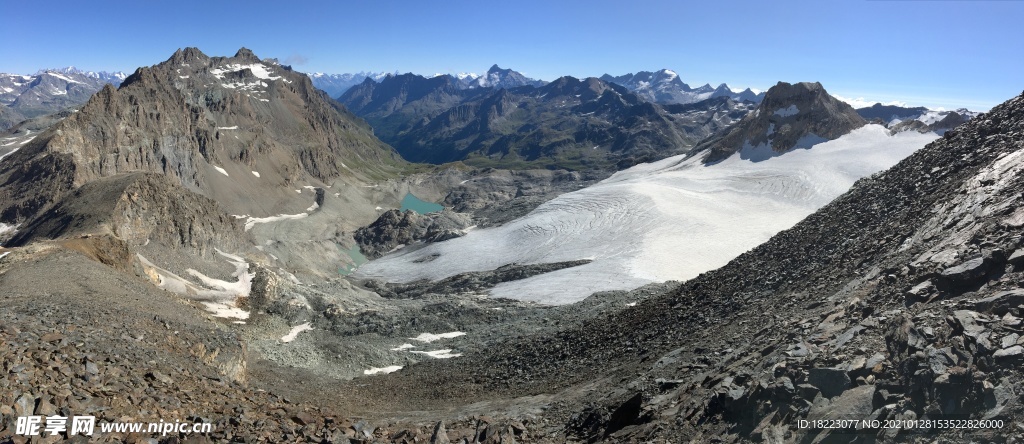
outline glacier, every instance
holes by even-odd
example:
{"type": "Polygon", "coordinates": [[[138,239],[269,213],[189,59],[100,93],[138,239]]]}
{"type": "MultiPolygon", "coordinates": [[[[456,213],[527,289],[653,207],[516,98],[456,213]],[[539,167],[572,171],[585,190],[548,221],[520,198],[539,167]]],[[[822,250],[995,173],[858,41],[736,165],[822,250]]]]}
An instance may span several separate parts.
{"type": "Polygon", "coordinates": [[[473,230],[465,236],[409,251],[403,249],[358,268],[356,276],[395,282],[442,279],[459,273],[491,270],[510,263],[531,264],[590,259],[591,263],[501,284],[493,288],[489,295],[548,304],[565,304],[580,301],[596,291],[632,289],[653,282],[688,279],[718,267],[796,223],[848,190],[856,180],[888,168],[939,136],[934,133],[903,132],[892,136],[886,128],[872,123],[839,138],[756,162],[745,159],[738,153],[721,162],[705,166],[699,156],[678,156],[624,170],[593,186],[559,196],[522,217],[498,227],[473,230]]]}

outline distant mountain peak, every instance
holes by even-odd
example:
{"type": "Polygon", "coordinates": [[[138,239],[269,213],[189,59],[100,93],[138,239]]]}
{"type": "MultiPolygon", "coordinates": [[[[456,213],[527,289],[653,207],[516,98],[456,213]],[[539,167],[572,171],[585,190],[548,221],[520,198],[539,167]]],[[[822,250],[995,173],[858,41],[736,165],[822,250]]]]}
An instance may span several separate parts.
{"type": "Polygon", "coordinates": [[[530,78],[510,68],[502,69],[496,63],[490,67],[485,75],[480,76],[464,84],[468,88],[483,88],[487,87],[496,88],[513,88],[523,86],[540,86],[545,84],[546,82],[530,78]]]}
{"type": "Polygon", "coordinates": [[[251,62],[259,62],[261,61],[249,48],[241,47],[236,53],[233,58],[251,62]]]}
{"type": "Polygon", "coordinates": [[[752,91],[738,93],[728,88],[724,83],[715,89],[708,83],[694,89],[684,83],[676,71],[664,68],[657,71],[641,71],[620,76],[612,76],[608,74],[601,76],[601,80],[621,85],[634,92],[646,100],[662,104],[685,104],[694,103],[716,97],[726,96],[736,100],[756,102],[760,101],[761,95],[752,91]]]}

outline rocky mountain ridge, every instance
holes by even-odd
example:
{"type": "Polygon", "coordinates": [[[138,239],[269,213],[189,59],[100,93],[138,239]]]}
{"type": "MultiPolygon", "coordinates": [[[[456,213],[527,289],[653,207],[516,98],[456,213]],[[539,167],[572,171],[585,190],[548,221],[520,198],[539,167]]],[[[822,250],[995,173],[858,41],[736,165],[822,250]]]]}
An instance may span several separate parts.
{"type": "Polygon", "coordinates": [[[780,82],[765,93],[764,98],[755,111],[749,114],[741,121],[702,141],[694,148],[694,152],[705,152],[705,161],[710,163],[722,160],[737,152],[749,159],[760,160],[799,148],[808,148],[823,141],[835,139],[868,123],[850,106],[829,95],[819,83],[800,83],[792,84],[780,82]]]}

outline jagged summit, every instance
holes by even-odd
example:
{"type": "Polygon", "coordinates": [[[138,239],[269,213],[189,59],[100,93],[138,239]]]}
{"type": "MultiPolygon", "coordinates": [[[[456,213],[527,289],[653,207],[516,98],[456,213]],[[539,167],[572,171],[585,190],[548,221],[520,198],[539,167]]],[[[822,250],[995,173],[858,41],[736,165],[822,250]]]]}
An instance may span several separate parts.
{"type": "Polygon", "coordinates": [[[703,141],[695,147],[694,152],[706,152],[705,162],[714,162],[722,160],[737,152],[745,158],[761,160],[798,148],[808,148],[820,142],[835,139],[867,123],[851,106],[829,95],[819,82],[802,82],[793,84],[780,82],[767,91],[757,109],[735,125],[703,141]]]}
{"type": "Polygon", "coordinates": [[[260,60],[252,51],[247,48],[243,47],[236,52],[233,58],[237,59],[241,59],[246,61],[259,62],[260,60]]]}
{"type": "Polygon", "coordinates": [[[196,47],[185,47],[187,48],[177,50],[168,60],[168,61],[180,63],[187,63],[193,61],[204,61],[209,59],[209,57],[196,47]]]}

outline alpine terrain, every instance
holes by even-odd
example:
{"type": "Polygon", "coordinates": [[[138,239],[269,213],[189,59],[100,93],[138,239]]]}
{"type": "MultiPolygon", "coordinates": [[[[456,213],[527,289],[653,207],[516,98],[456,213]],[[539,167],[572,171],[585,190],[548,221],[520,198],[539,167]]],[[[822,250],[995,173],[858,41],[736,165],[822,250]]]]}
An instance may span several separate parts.
{"type": "MultiPolygon", "coordinates": [[[[188,46],[126,76],[65,69],[0,79],[0,442],[310,442],[331,443],[1022,442],[1024,432],[1024,94],[984,112],[878,105],[856,110],[817,82],[778,82],[765,91],[687,85],[671,70],[594,78],[555,76],[542,80],[494,64],[485,74],[305,74],[241,47],[233,56],[216,56],[188,46]],[[110,429],[113,424],[206,424],[207,430],[110,429]],[[92,435],[59,425],[77,416],[96,417],[92,435]]],[[[395,36],[384,24],[363,41],[353,13],[338,57],[366,57],[395,36]]],[[[497,32],[458,40],[460,50],[498,49],[520,38],[497,32]]],[[[433,72],[460,60],[432,51],[422,57],[433,72]]],[[[613,44],[559,48],[573,57],[613,44]]]]}

